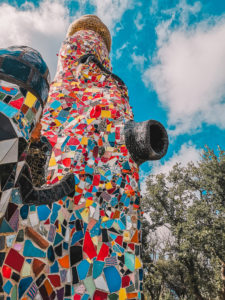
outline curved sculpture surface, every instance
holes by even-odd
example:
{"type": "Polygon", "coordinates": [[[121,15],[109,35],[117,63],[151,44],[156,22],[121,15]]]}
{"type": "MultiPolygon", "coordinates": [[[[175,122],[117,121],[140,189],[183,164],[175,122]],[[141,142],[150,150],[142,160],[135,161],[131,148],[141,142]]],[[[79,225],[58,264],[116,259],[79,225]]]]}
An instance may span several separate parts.
{"type": "MultiPolygon", "coordinates": [[[[133,114],[129,105],[127,88],[121,79],[112,73],[109,55],[111,40],[108,30],[96,16],[86,16],[73,23],[68,32],[68,37],[62,45],[59,55],[57,73],[50,87],[49,96],[41,118],[41,139],[37,145],[47,145],[46,158],[46,185],[36,188],[32,182],[29,165],[25,162],[26,146],[41,114],[41,108],[37,118],[33,109],[39,96],[33,90],[29,93],[29,87],[18,81],[1,85],[0,90],[5,96],[1,98],[0,111],[10,124],[6,135],[2,134],[2,140],[6,143],[10,128],[16,128],[11,114],[6,117],[1,105],[11,107],[22,105],[18,108],[20,116],[24,104],[35,114],[26,132],[26,126],[17,126],[17,130],[26,142],[12,169],[4,178],[5,188],[1,195],[0,254],[0,299],[139,299],[143,299],[142,291],[143,273],[141,257],[141,213],[138,168],[141,163],[150,159],[159,159],[166,153],[168,144],[167,135],[162,125],[154,120],[136,124],[133,120],[133,114]],[[7,93],[13,94],[17,89],[17,96],[6,102],[7,93]],[[17,169],[21,163],[27,167],[17,169]]],[[[9,149],[3,170],[8,170],[6,165],[13,158],[9,149]]],[[[45,97],[41,96],[39,106],[45,103],[45,97]]],[[[14,134],[9,139],[15,139],[14,134]]]]}

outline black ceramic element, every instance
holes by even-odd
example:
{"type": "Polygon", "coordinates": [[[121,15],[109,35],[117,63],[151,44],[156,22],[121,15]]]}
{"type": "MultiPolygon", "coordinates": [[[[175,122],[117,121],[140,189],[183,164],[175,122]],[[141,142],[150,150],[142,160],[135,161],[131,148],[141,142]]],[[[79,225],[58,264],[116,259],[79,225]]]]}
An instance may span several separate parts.
{"type": "Polygon", "coordinates": [[[101,70],[107,74],[112,76],[119,84],[125,86],[124,82],[116,75],[111,72],[103,66],[103,65],[95,55],[91,54],[88,54],[81,56],[78,61],[79,63],[80,64],[87,64],[91,61],[95,63],[101,70]]]}
{"type": "MultiPolygon", "coordinates": [[[[3,191],[13,187],[14,185],[14,181],[13,181],[15,176],[16,168],[16,164],[14,163],[7,163],[9,164],[4,164],[0,165],[0,182],[1,190],[3,191]]],[[[1,194],[0,197],[1,199],[1,194]]]]}
{"type": "Polygon", "coordinates": [[[29,47],[25,46],[12,46],[5,49],[0,49],[0,79],[16,84],[34,94],[40,101],[42,106],[46,103],[48,95],[49,85],[50,78],[49,73],[47,66],[39,52],[29,47]]]}
{"type": "Polygon", "coordinates": [[[75,189],[75,185],[74,174],[70,173],[64,176],[63,179],[56,183],[49,186],[38,188],[34,187],[33,184],[29,166],[25,163],[16,183],[16,187],[19,187],[22,199],[23,204],[33,205],[37,205],[50,204],[61,199],[66,196],[73,196],[75,189]]]}
{"type": "Polygon", "coordinates": [[[41,136],[40,140],[31,142],[29,145],[29,148],[27,152],[26,161],[29,165],[33,181],[34,186],[39,187],[40,187],[46,183],[45,178],[45,176],[46,166],[51,156],[52,148],[51,144],[45,136],[41,136]]]}
{"type": "Polygon", "coordinates": [[[139,122],[130,121],[125,124],[125,140],[126,146],[133,160],[139,165],[147,161],[152,160],[157,160],[162,158],[166,154],[168,147],[168,136],[166,131],[162,124],[154,120],[147,120],[149,121],[139,122]]]}
{"type": "Polygon", "coordinates": [[[0,141],[4,141],[10,139],[17,138],[17,135],[13,126],[9,118],[7,117],[2,113],[0,113],[0,122],[1,126],[0,135],[0,141]]]}

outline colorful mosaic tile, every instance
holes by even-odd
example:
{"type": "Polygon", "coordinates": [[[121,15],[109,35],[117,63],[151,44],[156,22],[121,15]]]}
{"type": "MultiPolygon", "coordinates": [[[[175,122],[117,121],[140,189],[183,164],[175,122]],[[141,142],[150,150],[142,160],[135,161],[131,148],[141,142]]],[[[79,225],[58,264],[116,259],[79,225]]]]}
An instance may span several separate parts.
{"type": "Polygon", "coordinates": [[[0,78],[0,105],[0,123],[5,125],[0,130],[0,160],[1,182],[0,219],[0,299],[78,299],[82,300],[95,299],[143,299],[142,290],[143,274],[141,256],[141,216],[138,165],[129,152],[125,140],[126,132],[133,131],[133,115],[128,99],[128,93],[125,85],[117,76],[112,73],[108,50],[102,36],[89,28],[77,31],[66,39],[60,50],[56,76],[50,87],[48,100],[45,106],[48,71],[46,66],[38,53],[32,61],[32,49],[15,47],[0,51],[4,61],[4,74],[0,78]],[[30,74],[30,69],[37,73],[43,83],[43,92],[30,74]],[[32,133],[42,130],[40,140],[30,144],[32,133]],[[36,148],[41,155],[32,160],[36,148]],[[11,82],[13,61],[16,66],[11,82]],[[37,125],[41,116],[41,126],[37,125]],[[34,186],[34,182],[40,186],[34,186]],[[23,71],[19,76],[22,67],[23,71]]]}
{"type": "MultiPolygon", "coordinates": [[[[68,298],[81,299],[85,293],[94,299],[107,299],[107,295],[115,293],[121,299],[125,299],[130,286],[136,285],[137,295],[140,290],[139,270],[141,266],[140,251],[136,257],[135,246],[140,249],[140,193],[138,189],[138,167],[130,157],[125,145],[124,137],[124,123],[133,118],[132,112],[129,105],[126,87],[111,76],[102,71],[95,62],[79,63],[79,59],[87,53],[95,55],[106,69],[111,70],[107,48],[98,34],[89,30],[83,30],[78,32],[64,42],[60,51],[57,75],[51,86],[48,102],[42,118],[42,133],[50,142],[53,147],[48,169],[48,184],[56,182],[71,169],[75,175],[76,186],[74,198],[64,198],[54,213],[54,207],[49,217],[50,222],[44,226],[51,231],[54,225],[56,233],[52,233],[48,239],[53,245],[60,244],[62,240],[68,243],[68,248],[63,247],[60,256],[56,255],[53,264],[57,261],[57,269],[68,298]],[[76,291],[76,285],[83,282],[85,287],[80,294],[76,291]],[[129,237],[123,235],[129,227],[129,237]],[[67,270],[66,279],[62,274],[63,270],[67,270]],[[59,223],[59,214],[61,218],[59,223]]],[[[39,218],[40,223],[46,223],[46,219],[42,217],[45,221],[39,218]]]]}

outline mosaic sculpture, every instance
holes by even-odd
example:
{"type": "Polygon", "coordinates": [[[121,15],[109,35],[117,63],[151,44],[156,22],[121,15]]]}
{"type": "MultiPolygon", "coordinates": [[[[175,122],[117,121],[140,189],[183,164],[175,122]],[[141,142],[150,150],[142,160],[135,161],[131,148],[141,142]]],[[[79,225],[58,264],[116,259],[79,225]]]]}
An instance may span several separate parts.
{"type": "Polygon", "coordinates": [[[138,168],[144,161],[161,158],[167,151],[168,141],[166,132],[161,124],[152,120],[139,123],[133,122],[133,116],[128,100],[127,88],[121,79],[112,73],[109,57],[111,39],[107,27],[95,16],[84,16],[70,26],[67,37],[60,50],[57,73],[54,80],[50,86],[49,97],[46,105],[48,85],[48,70],[39,54],[30,48],[19,49],[15,48],[0,51],[0,105],[1,131],[0,136],[5,148],[1,147],[1,169],[0,234],[0,299],[74,299],[78,300],[99,299],[142,299],[142,289],[143,273],[141,258],[141,216],[138,168]],[[41,138],[26,149],[32,133],[37,125],[43,106],[45,106],[41,122],[41,138]],[[45,157],[39,167],[33,167],[41,156],[32,159],[35,148],[45,157]],[[23,64],[19,72],[14,71],[14,66],[19,62],[23,64]],[[31,68],[26,72],[27,64],[31,68]],[[25,53],[31,58],[27,59],[25,53]]]}

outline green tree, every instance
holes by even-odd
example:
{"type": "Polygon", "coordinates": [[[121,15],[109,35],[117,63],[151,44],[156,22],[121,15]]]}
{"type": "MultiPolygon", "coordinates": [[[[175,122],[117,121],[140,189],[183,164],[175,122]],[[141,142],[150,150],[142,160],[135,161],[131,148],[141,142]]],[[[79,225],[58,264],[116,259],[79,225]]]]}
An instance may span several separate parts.
{"type": "Polygon", "coordinates": [[[207,148],[204,152],[201,159],[196,165],[189,163],[186,167],[176,164],[168,175],[164,174],[152,175],[147,179],[147,191],[143,200],[144,210],[149,212],[148,217],[144,222],[143,231],[144,242],[143,247],[143,253],[145,276],[144,289],[153,300],[162,299],[170,299],[207,300],[216,299],[225,300],[225,269],[224,265],[225,259],[225,152],[219,149],[218,157],[212,150],[207,148]],[[164,240],[158,241],[153,237],[166,229],[170,234],[164,240]]]}

